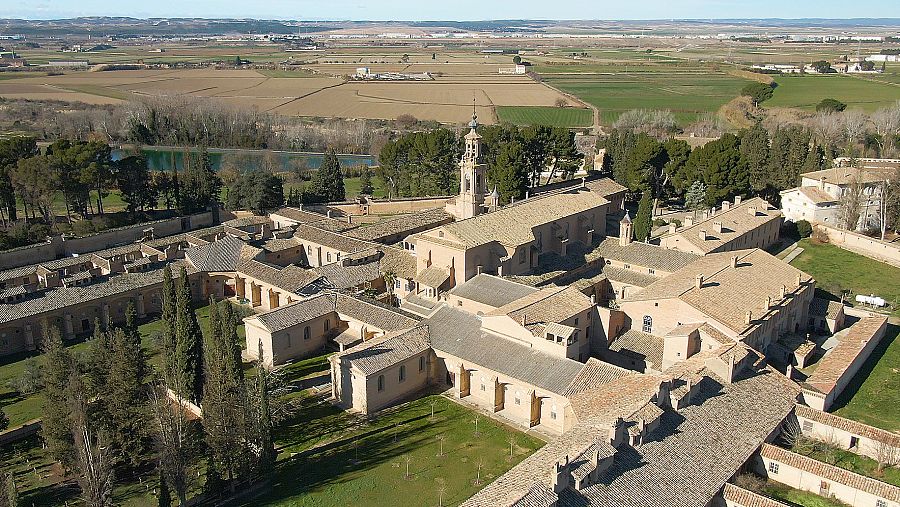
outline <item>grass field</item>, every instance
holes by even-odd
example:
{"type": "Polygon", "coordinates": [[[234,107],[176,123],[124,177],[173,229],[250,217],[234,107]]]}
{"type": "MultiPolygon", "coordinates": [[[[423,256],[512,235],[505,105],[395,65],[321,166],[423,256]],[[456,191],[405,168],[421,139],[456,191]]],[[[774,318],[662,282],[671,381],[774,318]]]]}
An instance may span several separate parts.
{"type": "Polygon", "coordinates": [[[842,291],[851,291],[848,299],[852,302],[856,294],[874,294],[887,300],[892,306],[895,315],[900,315],[897,305],[900,300],[900,269],[865,257],[829,244],[815,244],[809,239],[803,239],[798,244],[805,250],[791,262],[793,266],[810,274],[815,278],[817,288],[823,289],[838,299],[842,291]]]}
{"type": "Polygon", "coordinates": [[[679,123],[688,124],[696,120],[698,116],[706,112],[712,112],[739,95],[741,89],[749,81],[709,69],[681,69],[671,66],[657,66],[626,73],[621,66],[616,73],[579,75],[549,74],[544,77],[546,82],[601,109],[601,119],[604,124],[612,124],[620,114],[631,109],[670,109],[679,123]]]}
{"type": "Polygon", "coordinates": [[[588,109],[575,108],[513,106],[497,106],[497,113],[501,122],[508,122],[520,125],[542,125],[558,127],[581,127],[590,126],[592,122],[592,111],[588,109]]]}
{"type": "Polygon", "coordinates": [[[900,487],[900,469],[893,467],[886,467],[879,473],[877,469],[879,465],[875,460],[823,442],[806,439],[801,439],[791,448],[793,452],[807,456],[819,461],[831,464],[858,474],[866,476],[900,487]]]}
{"type": "Polygon", "coordinates": [[[357,505],[393,507],[399,505],[438,505],[442,489],[444,506],[457,505],[540,447],[543,442],[471,411],[444,397],[435,395],[409,402],[389,410],[370,421],[350,415],[317,398],[307,398],[305,406],[298,411],[298,418],[277,430],[277,443],[281,448],[272,488],[263,496],[241,505],[313,506],[318,507],[357,505]],[[474,430],[474,419],[479,418],[477,435],[474,430]],[[513,438],[513,456],[510,457],[510,438],[513,438]],[[443,437],[443,456],[441,450],[439,436],[443,437]],[[430,417],[434,402],[434,418],[430,417]]]}
{"type": "Polygon", "coordinates": [[[879,82],[873,79],[842,75],[827,75],[823,76],[806,75],[802,76],[780,76],[775,79],[777,85],[772,98],[763,104],[768,107],[791,107],[814,111],[816,105],[824,98],[834,98],[847,104],[849,108],[859,108],[870,112],[876,109],[890,105],[900,99],[900,86],[879,82]]]}

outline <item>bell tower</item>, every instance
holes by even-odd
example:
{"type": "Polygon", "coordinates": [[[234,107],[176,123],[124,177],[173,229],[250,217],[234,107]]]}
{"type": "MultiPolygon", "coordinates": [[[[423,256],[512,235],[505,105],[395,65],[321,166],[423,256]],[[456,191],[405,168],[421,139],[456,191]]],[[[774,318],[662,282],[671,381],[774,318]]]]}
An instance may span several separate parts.
{"type": "Polygon", "coordinates": [[[466,219],[483,213],[486,193],[485,166],[480,160],[482,138],[477,132],[478,123],[473,99],[473,112],[472,119],[469,124],[470,132],[465,135],[465,149],[460,164],[460,192],[456,202],[456,219],[466,219]]]}

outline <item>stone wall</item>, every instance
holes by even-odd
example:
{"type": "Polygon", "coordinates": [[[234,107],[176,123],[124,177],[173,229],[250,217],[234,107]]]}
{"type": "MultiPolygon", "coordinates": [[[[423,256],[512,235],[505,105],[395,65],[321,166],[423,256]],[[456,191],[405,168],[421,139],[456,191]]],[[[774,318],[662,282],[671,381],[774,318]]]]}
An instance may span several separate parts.
{"type": "Polygon", "coordinates": [[[837,246],[853,252],[873,259],[900,267],[900,242],[889,243],[861,234],[849,231],[841,230],[817,224],[817,228],[826,233],[831,243],[837,246]]]}
{"type": "MultiPolygon", "coordinates": [[[[138,224],[104,231],[86,236],[66,239],[58,235],[52,237],[46,242],[8,250],[0,252],[0,269],[8,269],[52,260],[72,255],[95,251],[134,242],[143,237],[146,229],[153,227],[155,237],[161,237],[215,225],[215,219],[212,211],[198,214],[138,224]]],[[[227,212],[219,211],[220,219],[227,212]]]]}

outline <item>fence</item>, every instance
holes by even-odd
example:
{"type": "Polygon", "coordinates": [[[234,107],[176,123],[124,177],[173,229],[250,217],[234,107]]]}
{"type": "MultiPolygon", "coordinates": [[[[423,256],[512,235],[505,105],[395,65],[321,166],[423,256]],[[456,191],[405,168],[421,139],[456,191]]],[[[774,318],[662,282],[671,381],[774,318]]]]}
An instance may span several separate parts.
{"type": "Polygon", "coordinates": [[[900,267],[900,244],[885,242],[878,239],[854,232],[832,228],[822,225],[816,226],[827,235],[830,243],[847,250],[873,259],[900,267]]]}

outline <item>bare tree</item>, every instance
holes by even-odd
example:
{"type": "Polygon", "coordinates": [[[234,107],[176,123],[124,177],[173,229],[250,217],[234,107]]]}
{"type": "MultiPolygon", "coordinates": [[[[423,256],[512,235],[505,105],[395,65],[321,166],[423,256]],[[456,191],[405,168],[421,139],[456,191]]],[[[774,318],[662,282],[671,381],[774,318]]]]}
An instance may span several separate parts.
{"type": "Polygon", "coordinates": [[[838,216],[840,225],[846,229],[852,231],[856,230],[859,225],[861,217],[863,200],[865,199],[864,192],[864,186],[857,174],[851,179],[847,188],[843,189],[842,193],[839,199],[839,207],[838,216]]]}
{"type": "Polygon", "coordinates": [[[438,456],[441,457],[444,455],[443,449],[443,445],[446,438],[447,437],[443,434],[439,434],[436,438],[439,442],[439,452],[438,456]]]}
{"type": "Polygon", "coordinates": [[[867,121],[868,119],[865,113],[857,109],[845,111],[842,115],[842,120],[841,124],[844,138],[848,143],[848,147],[857,141],[865,132],[867,121]]]}
{"type": "Polygon", "coordinates": [[[886,466],[892,466],[898,464],[900,461],[900,450],[895,446],[885,442],[878,442],[875,448],[876,459],[877,463],[877,471],[881,473],[886,466]]]}
{"type": "Polygon", "coordinates": [[[182,506],[187,500],[187,491],[189,486],[188,471],[192,451],[189,444],[188,423],[186,416],[186,402],[179,397],[177,402],[172,401],[158,390],[154,388],[151,392],[151,397],[155,411],[159,465],[170,486],[174,489],[182,506]]]}
{"type": "Polygon", "coordinates": [[[411,458],[408,454],[404,456],[405,466],[406,464],[405,473],[405,478],[408,479],[410,478],[410,472],[409,470],[410,466],[411,458]]]}
{"type": "Polygon", "coordinates": [[[880,155],[883,157],[893,153],[894,147],[894,139],[900,130],[900,102],[892,106],[880,109],[874,112],[871,116],[872,123],[878,136],[877,141],[879,145],[880,155]]]}
{"type": "Polygon", "coordinates": [[[72,410],[72,431],[76,453],[76,465],[79,473],[77,480],[82,491],[82,498],[88,507],[112,507],[113,473],[113,451],[103,432],[95,433],[90,427],[87,402],[80,377],[77,373],[73,373],[70,379],[70,387],[72,410]]]}
{"type": "Polygon", "coordinates": [[[880,202],[878,210],[879,223],[881,235],[881,240],[884,242],[888,228],[895,225],[893,221],[896,217],[898,205],[900,207],[900,169],[897,169],[892,176],[884,179],[878,186],[878,191],[880,195],[880,202]]]}
{"type": "Polygon", "coordinates": [[[727,131],[727,126],[723,120],[717,115],[713,113],[704,113],[699,117],[697,121],[687,127],[686,131],[698,137],[711,138],[715,138],[719,137],[727,131]]]}
{"type": "Polygon", "coordinates": [[[812,121],[812,127],[822,145],[830,154],[832,147],[836,145],[840,140],[842,133],[842,128],[841,115],[837,113],[818,113],[812,121]]]}

